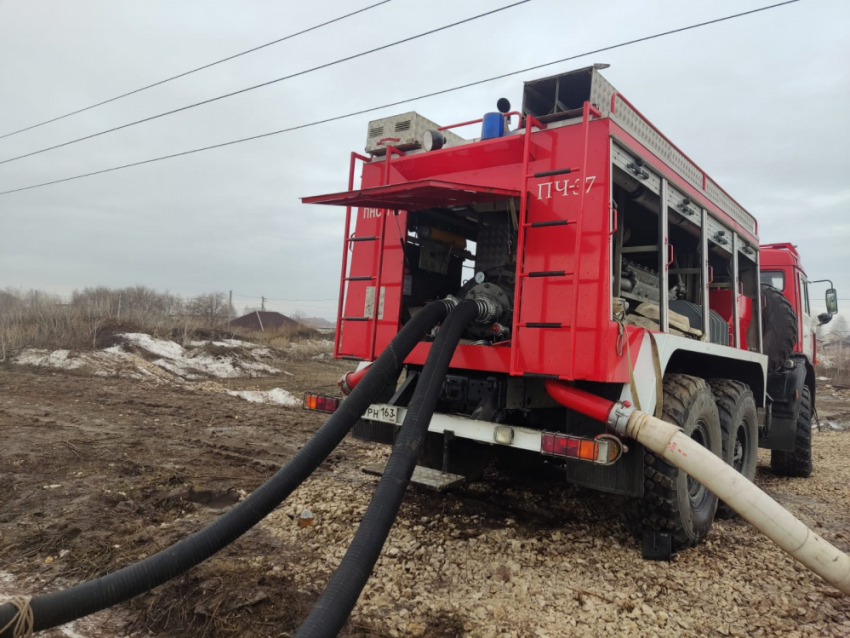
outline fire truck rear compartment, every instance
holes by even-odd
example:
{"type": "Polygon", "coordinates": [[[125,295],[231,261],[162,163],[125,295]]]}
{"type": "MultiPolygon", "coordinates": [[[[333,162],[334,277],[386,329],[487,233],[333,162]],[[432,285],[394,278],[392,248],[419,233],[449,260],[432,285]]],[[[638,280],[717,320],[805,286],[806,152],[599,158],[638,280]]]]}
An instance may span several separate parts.
{"type": "MultiPolygon", "coordinates": [[[[673,209],[668,209],[667,245],[662,247],[659,237],[659,196],[645,187],[637,178],[618,167],[614,167],[612,178],[614,199],[618,223],[614,238],[612,269],[612,295],[627,300],[626,325],[637,325],[655,330],[659,329],[657,318],[660,295],[659,271],[666,268],[668,275],[668,306],[671,317],[670,332],[702,339],[704,290],[708,290],[709,322],[710,330],[704,340],[723,345],[731,345],[733,324],[731,301],[733,259],[728,249],[730,242],[720,230],[715,236],[717,243],[707,242],[708,280],[703,288],[701,264],[701,230],[693,215],[687,215],[673,209]],[[691,330],[682,330],[683,325],[691,330]]],[[[742,253],[738,261],[738,281],[742,345],[751,344],[754,351],[758,342],[757,326],[751,321],[752,305],[757,296],[758,274],[755,261],[742,253]]]]}
{"type": "Polygon", "coordinates": [[[515,202],[503,202],[447,208],[432,208],[408,213],[407,234],[403,243],[405,272],[403,286],[402,317],[403,322],[430,300],[450,296],[485,300],[490,310],[488,317],[483,317],[469,326],[462,342],[468,344],[491,345],[509,338],[513,307],[517,229],[511,220],[515,218],[515,202]]]}

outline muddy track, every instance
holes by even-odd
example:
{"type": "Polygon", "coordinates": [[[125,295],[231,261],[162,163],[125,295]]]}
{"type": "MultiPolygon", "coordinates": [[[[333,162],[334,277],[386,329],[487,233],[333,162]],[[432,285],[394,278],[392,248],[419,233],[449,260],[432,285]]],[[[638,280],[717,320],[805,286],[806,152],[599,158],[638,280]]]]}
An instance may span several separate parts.
{"type": "MultiPolygon", "coordinates": [[[[621,500],[567,485],[550,473],[516,475],[490,469],[482,481],[450,495],[411,490],[373,575],[343,636],[559,636],[580,635],[691,636],[705,635],[850,636],[850,603],[793,562],[741,520],[716,522],[705,545],[679,554],[671,564],[643,562],[636,543],[621,523],[621,500]]],[[[0,595],[48,591],[113,570],[152,553],[202,527],[239,498],[257,487],[323,423],[323,416],[177,386],[61,373],[37,372],[0,366],[0,485],[0,595]]],[[[387,451],[349,439],[323,464],[318,473],[263,523],[205,564],[149,594],[47,636],[271,637],[289,635],[308,611],[352,537],[377,481],[360,469],[385,457],[387,451]],[[306,507],[314,513],[314,525],[300,529],[296,519],[306,507]]],[[[809,480],[780,478],[771,474],[763,451],[756,481],[832,543],[850,550],[850,432],[827,432],[814,435],[815,474],[809,480]]],[[[332,392],[344,363],[311,362],[284,366],[290,375],[223,382],[229,390],[282,387],[296,394],[309,389],[332,392]]],[[[849,405],[841,396],[823,402],[835,414],[849,405]]]]}

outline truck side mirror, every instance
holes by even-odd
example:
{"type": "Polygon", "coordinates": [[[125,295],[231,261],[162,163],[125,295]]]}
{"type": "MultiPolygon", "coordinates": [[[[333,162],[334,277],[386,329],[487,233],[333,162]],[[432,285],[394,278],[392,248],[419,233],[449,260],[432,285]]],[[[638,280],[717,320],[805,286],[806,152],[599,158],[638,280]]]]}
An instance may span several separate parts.
{"type": "Polygon", "coordinates": [[[831,321],[832,315],[831,315],[825,311],[817,316],[819,326],[825,325],[831,321]]]}
{"type": "Polygon", "coordinates": [[[837,291],[833,288],[831,288],[826,291],[825,299],[825,303],[827,311],[830,317],[834,315],[838,312],[837,295],[837,291]]]}

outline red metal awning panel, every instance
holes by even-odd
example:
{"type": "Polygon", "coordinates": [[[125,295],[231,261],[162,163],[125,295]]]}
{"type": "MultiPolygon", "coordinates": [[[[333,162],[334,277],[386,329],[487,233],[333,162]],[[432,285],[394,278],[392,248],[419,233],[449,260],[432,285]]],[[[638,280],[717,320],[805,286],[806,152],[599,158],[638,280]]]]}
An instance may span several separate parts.
{"type": "Polygon", "coordinates": [[[458,206],[478,203],[500,201],[520,196],[519,190],[472,185],[429,179],[330,194],[302,198],[302,203],[374,208],[412,211],[438,207],[458,206]]]}

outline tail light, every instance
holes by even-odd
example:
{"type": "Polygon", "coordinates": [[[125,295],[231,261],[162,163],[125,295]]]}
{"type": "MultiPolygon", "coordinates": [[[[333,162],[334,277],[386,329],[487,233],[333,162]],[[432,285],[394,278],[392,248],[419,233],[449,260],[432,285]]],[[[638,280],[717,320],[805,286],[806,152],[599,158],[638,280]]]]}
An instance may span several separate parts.
{"type": "Polygon", "coordinates": [[[305,393],[303,405],[304,409],[328,413],[332,413],[336,411],[340,405],[341,399],[337,397],[333,397],[312,393],[305,393]]]}
{"type": "Polygon", "coordinates": [[[617,461],[623,453],[623,445],[617,437],[607,434],[601,434],[594,438],[585,438],[553,433],[544,432],[541,438],[541,453],[554,456],[583,460],[604,465],[610,465],[617,461]]]}

